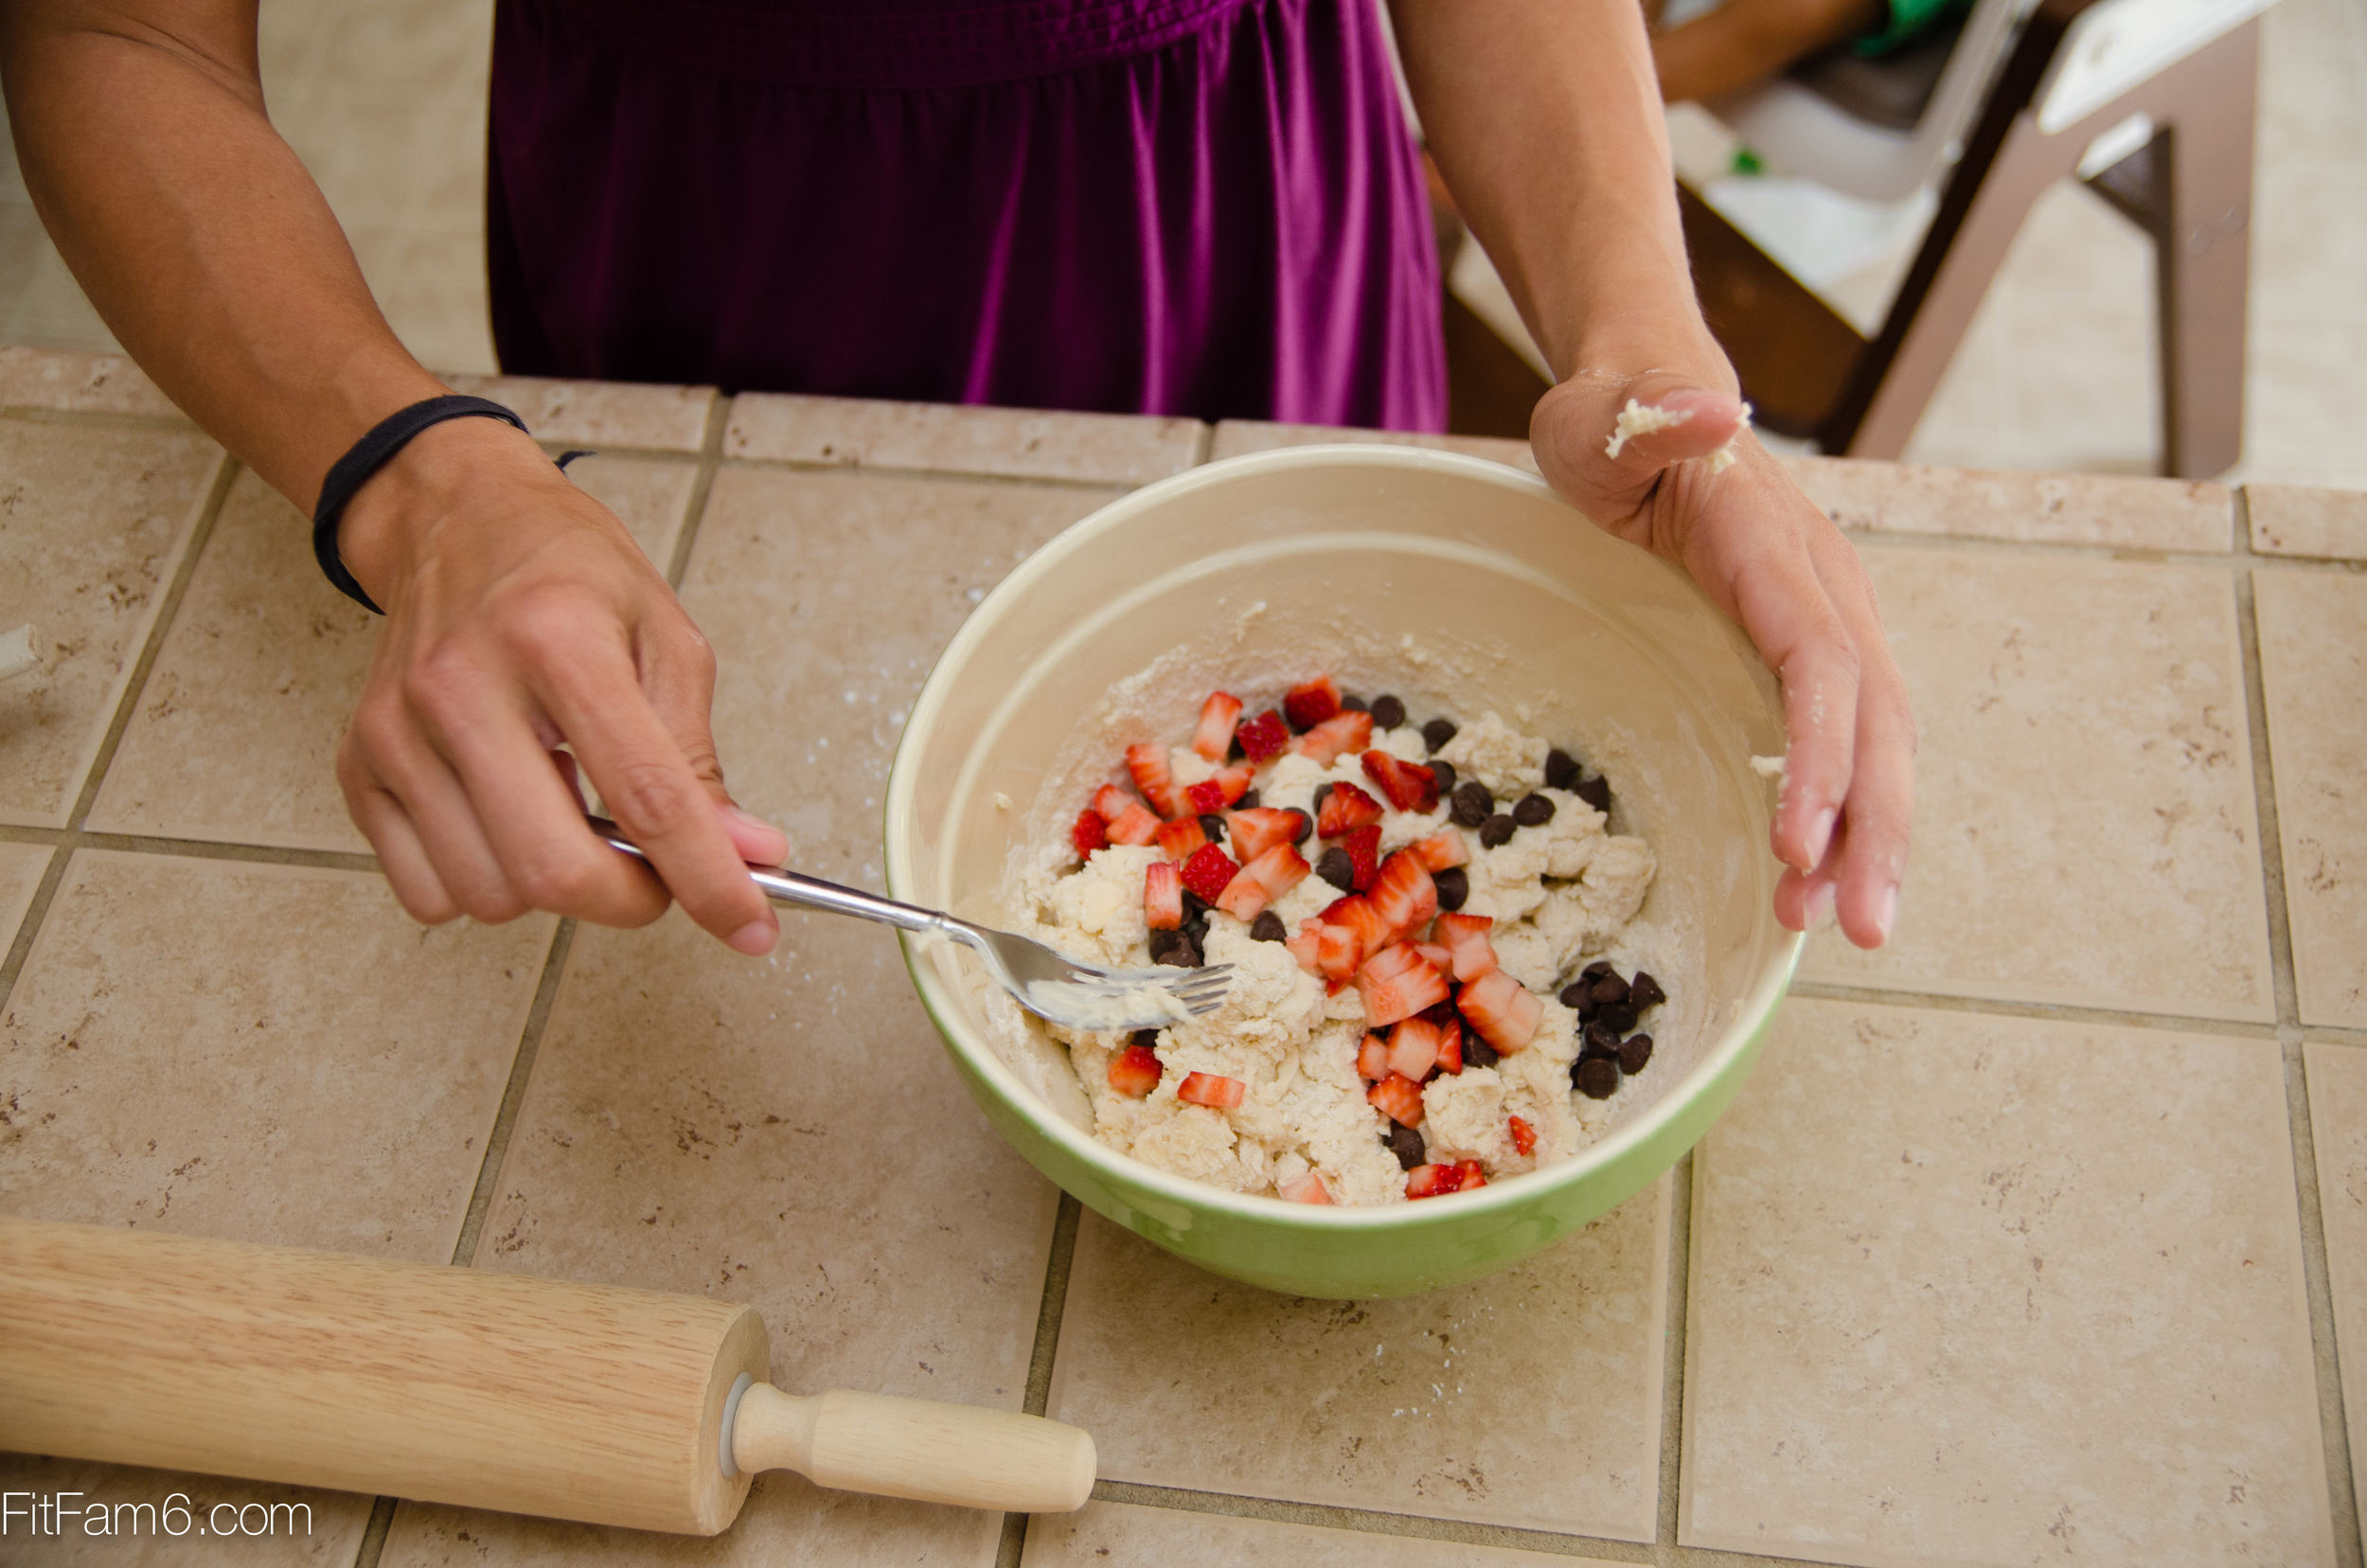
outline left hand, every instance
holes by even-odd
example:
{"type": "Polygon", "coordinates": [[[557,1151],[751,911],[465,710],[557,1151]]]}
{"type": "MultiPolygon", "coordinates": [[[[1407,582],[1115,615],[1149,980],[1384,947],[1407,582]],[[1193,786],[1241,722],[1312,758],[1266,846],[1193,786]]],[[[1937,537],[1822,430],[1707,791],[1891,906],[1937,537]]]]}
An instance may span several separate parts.
{"type": "Polygon", "coordinates": [[[1532,416],[1532,443],[1544,476],[1598,526],[1682,567],[1718,608],[1742,625],[1782,684],[1789,745],[1785,783],[1771,835],[1773,851],[1786,866],[1774,899],[1779,920],[1797,932],[1832,909],[1847,937],[1860,948],[1878,948],[1890,936],[1909,844],[1915,730],[1902,677],[1890,650],[1867,575],[1854,549],[1748,432],[1729,369],[1702,372],[1655,368],[1628,375],[1581,372],[1546,394],[1532,416]],[[1615,459],[1605,451],[1628,399],[1683,419],[1658,432],[1628,438],[1615,459]],[[1709,456],[1732,440],[1735,463],[1714,473],[1709,456]]]}

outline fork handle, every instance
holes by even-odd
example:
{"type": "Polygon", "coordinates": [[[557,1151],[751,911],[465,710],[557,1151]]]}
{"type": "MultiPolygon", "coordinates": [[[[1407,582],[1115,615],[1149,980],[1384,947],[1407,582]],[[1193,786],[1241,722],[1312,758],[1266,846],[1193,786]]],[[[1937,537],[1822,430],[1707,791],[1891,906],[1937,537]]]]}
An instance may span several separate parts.
{"type": "MultiPolygon", "coordinates": [[[[792,871],[748,866],[749,878],[774,901],[859,918],[916,932],[931,932],[966,941],[969,937],[961,922],[938,913],[792,871]]],[[[586,820],[596,834],[613,847],[648,864],[648,857],[640,846],[623,835],[614,821],[587,813],[586,820]]]]}

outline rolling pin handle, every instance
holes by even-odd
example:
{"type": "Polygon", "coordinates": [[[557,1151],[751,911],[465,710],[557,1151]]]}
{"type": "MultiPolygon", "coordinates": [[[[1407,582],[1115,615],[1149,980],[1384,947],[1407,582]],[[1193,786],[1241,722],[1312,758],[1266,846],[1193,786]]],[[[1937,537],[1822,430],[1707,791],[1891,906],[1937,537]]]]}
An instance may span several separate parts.
{"type": "Polygon", "coordinates": [[[1088,1501],[1095,1476],[1096,1455],[1092,1436],[1078,1427],[1014,1412],[843,1391],[805,1397],[786,1396],[769,1384],[754,1382],[739,1397],[730,1451],[743,1470],[793,1469],[825,1487],[988,1509],[1034,1513],[1073,1511],[1088,1501]]]}

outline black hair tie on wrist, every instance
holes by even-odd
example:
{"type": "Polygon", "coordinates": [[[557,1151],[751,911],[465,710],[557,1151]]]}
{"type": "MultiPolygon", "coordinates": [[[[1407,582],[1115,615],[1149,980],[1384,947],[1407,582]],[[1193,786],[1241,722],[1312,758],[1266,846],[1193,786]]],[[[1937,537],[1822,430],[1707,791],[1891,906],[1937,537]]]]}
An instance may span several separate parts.
{"type": "Polygon", "coordinates": [[[530,435],[521,418],[512,410],[489,399],[449,394],[421,401],[393,414],[367,432],[328,472],[313,517],[313,544],[316,560],[331,586],[375,614],[383,614],[343,563],[337,545],[338,528],[345,509],[358,490],[419,433],[436,424],[454,418],[486,417],[498,419],[530,435]]]}

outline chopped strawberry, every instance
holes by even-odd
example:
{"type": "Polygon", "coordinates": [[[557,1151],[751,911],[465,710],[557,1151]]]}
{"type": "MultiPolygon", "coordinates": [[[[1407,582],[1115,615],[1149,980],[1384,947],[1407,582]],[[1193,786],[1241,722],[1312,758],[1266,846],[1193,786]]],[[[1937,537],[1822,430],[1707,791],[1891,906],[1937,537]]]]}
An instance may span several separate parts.
{"type": "Polygon", "coordinates": [[[1471,1190],[1487,1185],[1481,1163],[1475,1159],[1467,1159],[1456,1163],[1454,1169],[1458,1184],[1457,1190],[1471,1190]]]}
{"type": "Polygon", "coordinates": [[[1434,942],[1424,941],[1411,943],[1420,954],[1444,973],[1450,973],[1452,967],[1452,955],[1447,948],[1434,942]]]}
{"type": "Polygon", "coordinates": [[[1360,892],[1367,891],[1373,886],[1378,868],[1380,828],[1376,824],[1353,829],[1341,837],[1338,845],[1349,857],[1352,868],[1352,887],[1360,892]]]}
{"type": "Polygon", "coordinates": [[[1212,814],[1231,806],[1247,793],[1255,776],[1254,766],[1243,764],[1222,770],[1209,778],[1185,788],[1183,793],[1189,810],[1196,814],[1212,814]]]}
{"type": "Polygon", "coordinates": [[[1372,722],[1369,713],[1352,711],[1340,714],[1315,726],[1299,737],[1292,746],[1294,753],[1308,757],[1322,766],[1329,767],[1341,754],[1363,751],[1370,743],[1372,722]]]}
{"type": "Polygon", "coordinates": [[[1366,961],[1357,971],[1356,982],[1363,1002],[1368,1025],[1377,1028],[1412,1016],[1448,996],[1448,983],[1440,972],[1408,946],[1388,947],[1366,961]]]}
{"type": "Polygon", "coordinates": [[[1433,873],[1468,864],[1469,859],[1468,847],[1461,831],[1450,827],[1439,833],[1409,845],[1405,850],[1424,865],[1425,869],[1433,873]]]}
{"type": "Polygon", "coordinates": [[[1390,1070],[1390,1046],[1378,1033],[1368,1033],[1363,1036],[1358,1052],[1357,1064],[1360,1076],[1375,1082],[1385,1079],[1390,1070]]]}
{"type": "Polygon", "coordinates": [[[1108,846],[1109,840],[1106,822],[1096,811],[1089,809],[1079,814],[1072,829],[1072,842],[1080,861],[1089,859],[1093,853],[1108,846]]]}
{"type": "Polygon", "coordinates": [[[1341,713],[1341,691],[1335,680],[1326,673],[1313,678],[1290,689],[1284,699],[1283,709],[1293,728],[1305,732],[1341,713]]]}
{"type": "Polygon", "coordinates": [[[1393,932],[1403,934],[1418,928],[1438,912],[1435,883],[1417,859],[1401,850],[1381,863],[1367,898],[1393,932]]]}
{"type": "Polygon", "coordinates": [[[1310,919],[1303,922],[1298,933],[1286,940],[1286,946],[1302,968],[1309,974],[1319,974],[1323,972],[1319,963],[1323,927],[1319,921],[1310,919]]]}
{"type": "Polygon", "coordinates": [[[1346,929],[1336,925],[1319,924],[1316,929],[1317,944],[1317,971],[1335,990],[1352,979],[1361,958],[1360,947],[1353,934],[1346,929]]]}
{"type": "Polygon", "coordinates": [[[1170,862],[1182,862],[1209,842],[1197,817],[1186,815],[1162,825],[1154,832],[1154,841],[1170,862]]]}
{"type": "Polygon", "coordinates": [[[1280,713],[1270,709],[1237,727],[1235,737],[1252,764],[1262,762],[1279,754],[1290,743],[1290,729],[1280,713]]]}
{"type": "Polygon", "coordinates": [[[1508,1118],[1508,1131],[1517,1152],[1524,1157],[1535,1152],[1537,1139],[1534,1131],[1526,1121],[1515,1114],[1508,1118]]]}
{"type": "Polygon", "coordinates": [[[1178,1085],[1177,1097],[1187,1102],[1226,1110],[1239,1107],[1245,1096],[1245,1085],[1237,1079],[1194,1070],[1178,1085]]]}
{"type": "Polygon", "coordinates": [[[1245,865],[1214,901],[1218,907],[1246,922],[1251,921],[1271,902],[1284,896],[1311,871],[1307,862],[1288,844],[1271,846],[1245,865]]]}
{"type": "Polygon", "coordinates": [[[1368,1102],[1400,1124],[1410,1128],[1419,1128],[1424,1116],[1424,1107],[1419,1085],[1411,1079],[1393,1072],[1391,1076],[1374,1084],[1367,1094],[1368,1102]]]}
{"type": "Polygon", "coordinates": [[[1388,1063],[1391,1070],[1417,1083],[1428,1078],[1438,1066],[1438,1027],[1417,1015],[1401,1021],[1395,1025],[1390,1038],[1388,1063]]]}
{"type": "Polygon", "coordinates": [[[1362,757],[1361,767],[1394,807],[1400,811],[1427,812],[1435,809],[1439,798],[1435,774],[1427,766],[1404,761],[1386,752],[1366,749],[1362,757]]]}
{"type": "Polygon", "coordinates": [[[1152,842],[1161,824],[1159,817],[1141,802],[1130,802],[1126,811],[1106,829],[1111,843],[1133,846],[1147,845],[1152,842]]]}
{"type": "Polygon", "coordinates": [[[1458,998],[1458,1008],[1473,1029],[1501,1055],[1509,1056],[1526,1048],[1541,1021],[1542,1003],[1500,969],[1489,971],[1463,988],[1458,998]]]}
{"type": "Polygon", "coordinates": [[[1320,913],[1319,918],[1328,926],[1344,928],[1355,938],[1354,955],[1349,966],[1351,970],[1379,951],[1389,940],[1390,929],[1366,897],[1352,894],[1336,900],[1320,913]]]}
{"type": "Polygon", "coordinates": [[[1317,834],[1324,839],[1336,838],[1355,829],[1380,822],[1383,814],[1381,805],[1362,789],[1353,784],[1335,784],[1326,795],[1318,814],[1317,834]]]}
{"type": "Polygon", "coordinates": [[[1223,849],[1214,845],[1207,845],[1197,850],[1183,863],[1181,874],[1184,886],[1204,901],[1214,903],[1239,872],[1239,866],[1223,849]]]}
{"type": "Polygon", "coordinates": [[[1462,983],[1468,983],[1497,967],[1497,959],[1487,934],[1493,924],[1493,918],[1449,912],[1438,917],[1434,935],[1452,954],[1451,965],[1455,979],[1462,983]]]}
{"type": "Polygon", "coordinates": [[[1146,742],[1128,747],[1126,755],[1127,765],[1138,790],[1163,818],[1180,814],[1179,797],[1172,781],[1166,749],[1158,743],[1146,742]]]}
{"type": "Polygon", "coordinates": [[[1183,925],[1184,918],[1182,884],[1178,867],[1173,861],[1159,861],[1147,868],[1145,886],[1145,902],[1148,926],[1153,931],[1175,930],[1183,925]]]}
{"type": "Polygon", "coordinates": [[[1110,1088],[1126,1097],[1142,1098],[1153,1092],[1162,1078],[1163,1067],[1151,1047],[1137,1042],[1112,1060],[1107,1075],[1110,1088]]]}
{"type": "Polygon", "coordinates": [[[1308,1204],[1329,1205],[1333,1203],[1321,1178],[1311,1171],[1278,1189],[1279,1196],[1288,1201],[1308,1204]]]}
{"type": "Polygon", "coordinates": [[[1195,752],[1211,761],[1221,761],[1227,757],[1242,704],[1239,700],[1222,691],[1216,691],[1204,702],[1191,743],[1195,752]]]}
{"type": "Polygon", "coordinates": [[[1092,803],[1093,808],[1105,823],[1115,822],[1131,806],[1135,804],[1133,797],[1113,784],[1104,784],[1096,792],[1092,803]]]}
{"type": "Polygon", "coordinates": [[[1450,1017],[1439,1026],[1439,1043],[1437,1060],[1439,1070],[1444,1074],[1458,1075],[1463,1071],[1462,1030],[1459,1018],[1450,1017]]]}
{"type": "Polygon", "coordinates": [[[1452,1193],[1460,1188],[1460,1180],[1456,1166],[1425,1164],[1415,1167],[1409,1172],[1405,1191],[1408,1200],[1415,1200],[1452,1193]]]}
{"type": "Polygon", "coordinates": [[[1274,845],[1290,845],[1295,841],[1299,829],[1299,815],[1291,811],[1267,806],[1228,813],[1226,823],[1233,847],[1244,862],[1254,859],[1274,845]]]}

